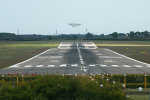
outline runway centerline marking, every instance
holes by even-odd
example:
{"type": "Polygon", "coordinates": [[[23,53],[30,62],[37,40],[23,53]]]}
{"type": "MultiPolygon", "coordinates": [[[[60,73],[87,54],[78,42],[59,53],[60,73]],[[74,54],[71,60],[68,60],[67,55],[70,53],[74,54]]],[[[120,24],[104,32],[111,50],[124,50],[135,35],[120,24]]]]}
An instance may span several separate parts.
{"type": "Polygon", "coordinates": [[[83,57],[82,59],[80,48],[79,50],[78,43],[76,43],[77,45],[78,52],[81,65],[82,64],[84,64],[83,57]]]}

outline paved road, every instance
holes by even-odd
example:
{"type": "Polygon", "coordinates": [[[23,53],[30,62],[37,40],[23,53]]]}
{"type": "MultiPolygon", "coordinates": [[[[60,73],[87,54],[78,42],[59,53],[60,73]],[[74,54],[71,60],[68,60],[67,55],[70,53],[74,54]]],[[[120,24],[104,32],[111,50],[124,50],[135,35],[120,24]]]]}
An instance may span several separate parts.
{"type": "Polygon", "coordinates": [[[97,48],[95,44],[92,42],[63,42],[57,47],[59,48],[50,49],[36,56],[25,61],[9,67],[0,70],[0,73],[5,74],[9,73],[13,73],[15,72],[21,74],[29,73],[30,74],[36,74],[34,73],[41,74],[59,74],[76,75],[74,74],[80,75],[83,73],[87,74],[90,73],[95,74],[99,73],[118,74],[142,74],[147,73],[145,74],[150,74],[150,65],[127,57],[110,50],[105,48],[97,48]]]}

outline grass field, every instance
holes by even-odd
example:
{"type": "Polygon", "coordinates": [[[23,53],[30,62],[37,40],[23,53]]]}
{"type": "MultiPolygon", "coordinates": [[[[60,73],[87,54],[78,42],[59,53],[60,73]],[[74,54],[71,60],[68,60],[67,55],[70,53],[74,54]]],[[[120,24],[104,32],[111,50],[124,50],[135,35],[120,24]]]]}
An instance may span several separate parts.
{"type": "MultiPolygon", "coordinates": [[[[145,89],[143,87],[141,94],[135,95],[129,95],[131,99],[136,100],[149,100],[150,95],[146,94],[148,95],[142,95],[142,92],[146,92],[149,93],[150,91],[150,89],[149,88],[145,89]]],[[[139,93],[138,89],[127,89],[126,92],[138,92],[139,93]]]]}
{"type": "Polygon", "coordinates": [[[92,41],[98,46],[150,46],[150,41],[92,41]]]}
{"type": "Polygon", "coordinates": [[[9,66],[17,63],[27,59],[36,55],[50,48],[52,48],[58,46],[58,44],[61,42],[57,41],[18,41],[14,42],[0,41],[0,68],[8,67],[9,66]]]}

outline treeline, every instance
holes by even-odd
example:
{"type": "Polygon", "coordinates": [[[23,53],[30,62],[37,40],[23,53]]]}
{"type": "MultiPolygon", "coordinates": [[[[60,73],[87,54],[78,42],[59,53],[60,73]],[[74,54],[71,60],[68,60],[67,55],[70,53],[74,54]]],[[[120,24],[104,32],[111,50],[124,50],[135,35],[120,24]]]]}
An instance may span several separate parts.
{"type": "Polygon", "coordinates": [[[150,32],[146,31],[140,32],[136,31],[138,32],[131,31],[130,33],[122,33],[114,32],[110,34],[106,35],[102,34],[99,35],[90,33],[84,34],[68,34],[52,35],[39,35],[35,34],[27,35],[17,35],[13,33],[0,33],[0,40],[11,41],[34,41],[49,40],[150,40],[150,32]]]}

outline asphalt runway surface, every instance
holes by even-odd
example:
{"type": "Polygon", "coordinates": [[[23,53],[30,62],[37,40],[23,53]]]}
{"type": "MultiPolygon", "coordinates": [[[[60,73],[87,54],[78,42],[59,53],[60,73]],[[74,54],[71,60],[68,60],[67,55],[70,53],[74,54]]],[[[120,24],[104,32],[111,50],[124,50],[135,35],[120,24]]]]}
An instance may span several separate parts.
{"type": "Polygon", "coordinates": [[[79,75],[86,74],[88,75],[89,73],[94,74],[100,74],[104,73],[111,74],[142,74],[147,73],[145,74],[150,74],[150,66],[149,64],[138,61],[125,56],[117,53],[106,48],[97,48],[97,46],[92,42],[63,42],[56,48],[50,49],[38,55],[27,60],[11,66],[0,70],[1,75],[2,74],[8,74],[6,73],[14,74],[15,72],[21,74],[27,74],[25,73],[32,74],[36,74],[34,73],[41,74],[51,74],[70,75],[79,75]]]}

